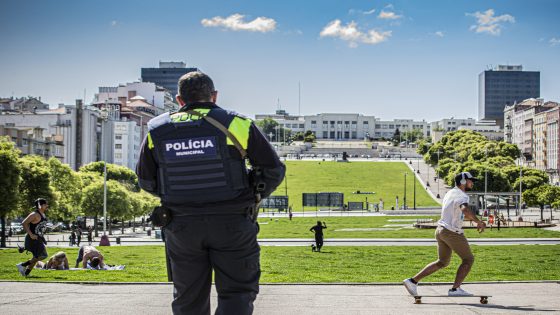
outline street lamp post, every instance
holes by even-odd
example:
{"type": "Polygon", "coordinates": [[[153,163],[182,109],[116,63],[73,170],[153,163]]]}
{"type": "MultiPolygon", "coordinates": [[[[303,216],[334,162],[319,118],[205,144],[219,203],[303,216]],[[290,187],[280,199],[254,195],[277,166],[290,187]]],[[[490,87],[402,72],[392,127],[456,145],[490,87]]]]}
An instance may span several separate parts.
{"type": "Polygon", "coordinates": [[[102,120],[101,141],[101,157],[103,161],[104,165],[104,182],[103,205],[103,235],[106,235],[107,227],[107,168],[105,155],[104,138],[105,134],[104,130],[105,124],[108,119],[108,113],[106,107],[101,110],[101,114],[100,116],[102,120]]]}
{"type": "Polygon", "coordinates": [[[437,185],[438,183],[437,190],[437,198],[440,198],[439,187],[440,189],[439,183],[440,179],[439,181],[439,156],[441,152],[439,150],[435,153],[437,153],[437,162],[436,171],[437,185]]]}
{"type": "Polygon", "coordinates": [[[416,180],[417,179],[413,178],[414,184],[414,197],[413,201],[414,199],[414,204],[413,209],[416,210],[416,180]]]}
{"type": "Polygon", "coordinates": [[[487,180],[488,160],[488,149],[489,148],[485,147],[486,167],[485,165],[485,188],[484,195],[484,210],[487,211],[487,180]]]}
{"type": "Polygon", "coordinates": [[[404,176],[404,195],[403,204],[403,208],[405,211],[407,207],[406,198],[406,180],[407,174],[405,171],[404,176]]]}
{"type": "Polygon", "coordinates": [[[518,211],[517,216],[521,215],[522,207],[522,175],[523,159],[522,161],[523,156],[524,155],[520,154],[520,174],[519,193],[519,200],[518,211]]]}

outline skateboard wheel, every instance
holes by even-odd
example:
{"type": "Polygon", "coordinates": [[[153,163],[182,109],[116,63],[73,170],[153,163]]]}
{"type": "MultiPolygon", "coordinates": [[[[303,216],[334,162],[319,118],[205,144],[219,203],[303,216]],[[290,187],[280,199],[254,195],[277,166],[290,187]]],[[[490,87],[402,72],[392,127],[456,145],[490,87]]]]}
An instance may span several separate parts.
{"type": "Polygon", "coordinates": [[[488,299],[484,297],[483,297],[480,299],[480,303],[483,304],[487,304],[488,303],[488,299]]]}
{"type": "Polygon", "coordinates": [[[415,298],[415,304],[421,304],[422,302],[421,303],[421,298],[415,298]]]}

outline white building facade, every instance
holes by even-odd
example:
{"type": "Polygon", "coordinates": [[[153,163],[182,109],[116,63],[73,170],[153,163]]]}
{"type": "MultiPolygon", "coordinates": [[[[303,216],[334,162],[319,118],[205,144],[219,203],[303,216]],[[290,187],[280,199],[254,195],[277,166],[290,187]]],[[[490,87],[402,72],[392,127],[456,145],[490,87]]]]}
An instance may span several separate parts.
{"type": "Polygon", "coordinates": [[[0,112],[0,124],[6,131],[8,128],[32,131],[21,134],[18,147],[25,154],[37,154],[46,157],[55,156],[64,163],[68,164],[75,170],[84,165],[99,160],[100,111],[96,108],[88,106],[83,106],[80,99],[75,105],[63,105],[57,109],[44,111],[12,113],[8,112],[0,112]],[[47,152],[39,147],[31,148],[30,145],[37,146],[37,138],[43,142],[47,139],[51,139],[55,145],[47,152]],[[40,135],[36,135],[39,130],[40,135]]]}

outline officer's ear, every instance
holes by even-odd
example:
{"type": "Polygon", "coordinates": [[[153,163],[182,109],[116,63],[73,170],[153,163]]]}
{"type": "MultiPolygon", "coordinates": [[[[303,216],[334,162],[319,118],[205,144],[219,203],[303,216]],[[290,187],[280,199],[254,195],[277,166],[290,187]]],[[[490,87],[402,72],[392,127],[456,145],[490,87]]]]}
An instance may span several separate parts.
{"type": "Polygon", "coordinates": [[[176,99],[179,104],[181,107],[185,105],[185,103],[181,96],[180,95],[176,95],[176,99]]]}
{"type": "Polygon", "coordinates": [[[219,91],[215,91],[213,92],[212,93],[212,102],[215,103],[217,102],[218,92],[219,91]]]}

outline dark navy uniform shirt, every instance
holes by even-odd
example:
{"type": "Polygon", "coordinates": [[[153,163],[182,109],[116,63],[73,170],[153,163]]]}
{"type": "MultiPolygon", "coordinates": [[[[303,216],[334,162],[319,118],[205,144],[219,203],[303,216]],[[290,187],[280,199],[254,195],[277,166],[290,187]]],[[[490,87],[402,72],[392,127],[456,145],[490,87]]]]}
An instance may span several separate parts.
{"type": "MultiPolygon", "coordinates": [[[[274,149],[259,129],[251,122],[248,141],[246,150],[248,160],[253,167],[259,167],[262,169],[263,179],[266,185],[265,191],[261,194],[263,198],[269,196],[283,180],[285,173],[285,166],[280,160],[274,149]]],[[[147,136],[143,143],[136,169],[139,180],[140,187],[149,192],[158,195],[157,178],[158,167],[155,156],[155,152],[149,146],[147,136]]],[[[206,203],[202,204],[183,205],[182,208],[194,208],[211,207],[215,209],[221,209],[225,208],[234,210],[254,204],[254,195],[250,189],[248,192],[235,200],[218,202],[211,204],[206,203]]],[[[209,109],[221,109],[216,104],[208,102],[204,103],[195,103],[187,105],[179,110],[181,111],[204,108],[209,109]]],[[[231,156],[241,159],[241,154],[234,145],[227,145],[231,156]]],[[[229,114],[243,117],[234,113],[229,114]]]]}

